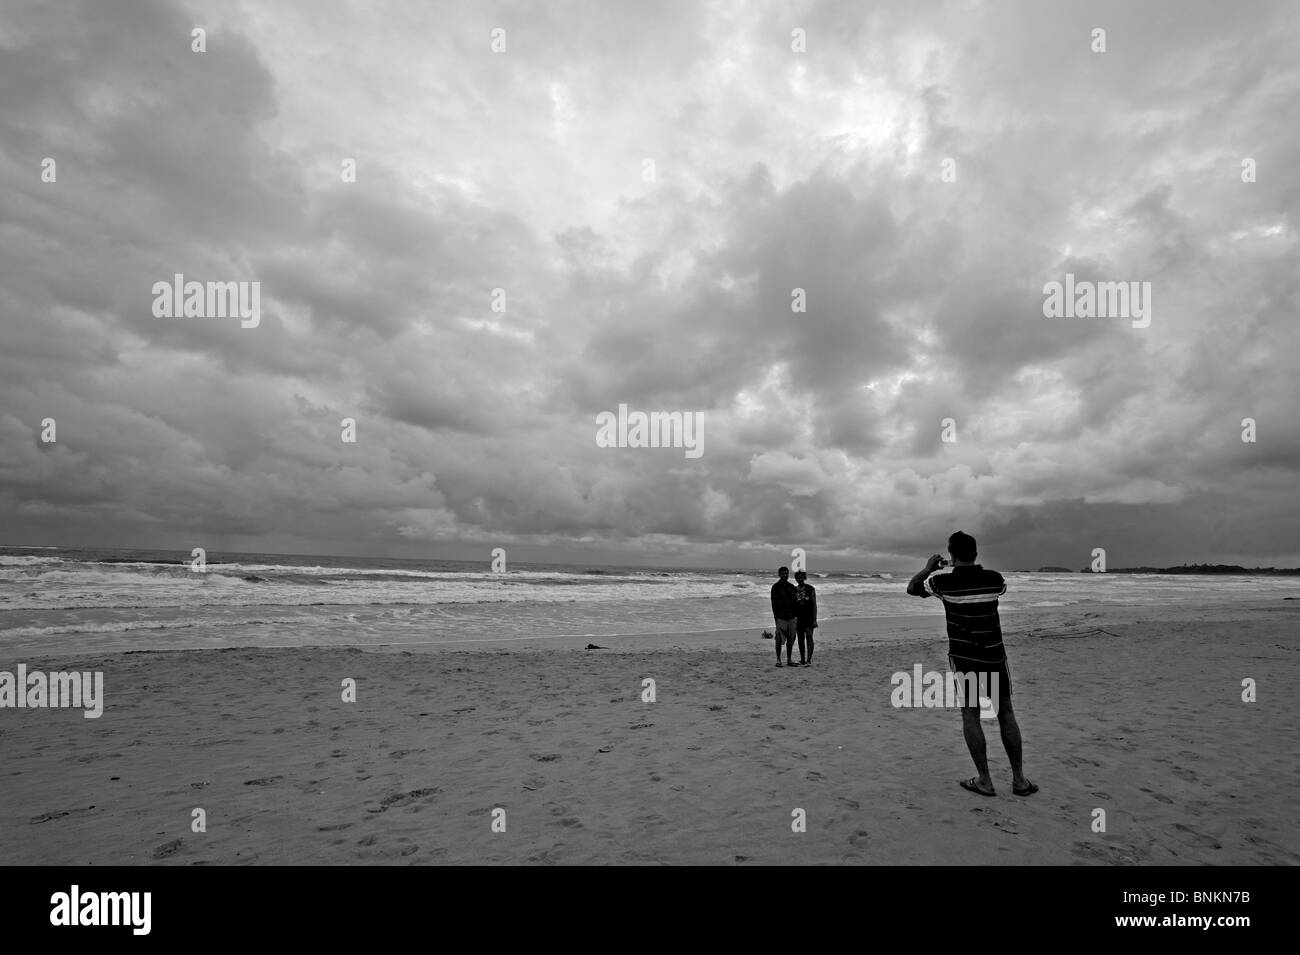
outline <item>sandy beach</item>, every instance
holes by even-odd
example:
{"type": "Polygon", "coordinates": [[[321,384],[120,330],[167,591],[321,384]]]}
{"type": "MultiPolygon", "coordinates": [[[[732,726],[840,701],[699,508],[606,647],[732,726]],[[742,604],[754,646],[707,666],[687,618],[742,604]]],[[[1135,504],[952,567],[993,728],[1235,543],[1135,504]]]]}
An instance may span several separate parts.
{"type": "Polygon", "coordinates": [[[757,633],[639,637],[602,651],[534,640],[491,649],[446,647],[430,652],[325,648],[240,649],[0,659],[0,669],[104,671],[105,706],[98,720],[73,709],[0,710],[5,797],[0,807],[0,863],[77,865],[310,863],[733,864],[1297,864],[1300,836],[1292,803],[1300,785],[1300,726],[1285,696],[1300,681],[1299,603],[1277,600],[1256,606],[1019,613],[1004,621],[1029,775],[1042,789],[1030,799],[1015,798],[994,722],[986,724],[997,799],[980,798],[956,786],[972,772],[956,710],[891,706],[892,672],[944,668],[946,646],[937,615],[912,621],[833,621],[822,631],[814,667],[776,670],[771,645],[757,633]],[[1245,678],[1257,680],[1258,702],[1241,701],[1245,678]],[[342,701],[344,679],[356,680],[356,703],[342,701]],[[792,832],[793,811],[806,813],[806,832],[792,832]],[[646,678],[655,680],[655,703],[641,700],[646,678]],[[191,831],[196,808],[206,815],[206,832],[191,831]],[[1105,809],[1106,832],[1093,831],[1095,809],[1105,809]],[[494,809],[504,809],[505,832],[493,832],[494,809]]]}

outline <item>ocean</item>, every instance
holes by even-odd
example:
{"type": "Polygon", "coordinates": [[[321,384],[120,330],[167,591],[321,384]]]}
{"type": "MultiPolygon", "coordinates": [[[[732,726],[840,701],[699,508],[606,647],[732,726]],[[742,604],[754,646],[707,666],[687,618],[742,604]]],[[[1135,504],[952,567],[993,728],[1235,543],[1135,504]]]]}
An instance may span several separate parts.
{"type": "MultiPolygon", "coordinates": [[[[190,554],[179,551],[0,547],[0,652],[21,653],[204,648],[239,646],[411,646],[575,635],[594,637],[767,628],[771,625],[768,594],[775,577],[771,571],[510,564],[508,573],[492,573],[489,560],[478,562],[209,552],[204,573],[190,570],[190,554]]],[[[1152,605],[1188,599],[1257,602],[1300,595],[1300,577],[1249,576],[1098,575],[1003,572],[1009,584],[1002,611],[1095,604],[1152,605]]],[[[809,574],[818,591],[820,619],[905,616],[937,609],[903,593],[910,570],[874,572],[809,574]]]]}

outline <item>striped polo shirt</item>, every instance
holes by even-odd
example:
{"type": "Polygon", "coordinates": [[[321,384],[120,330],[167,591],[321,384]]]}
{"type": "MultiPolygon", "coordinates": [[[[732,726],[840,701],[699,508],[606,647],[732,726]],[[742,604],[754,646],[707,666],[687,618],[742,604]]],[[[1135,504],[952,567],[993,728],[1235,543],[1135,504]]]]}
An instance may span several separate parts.
{"type": "Polygon", "coordinates": [[[950,572],[929,577],[924,584],[926,595],[939,597],[944,604],[951,655],[959,659],[980,663],[999,663],[1006,659],[998,610],[998,599],[1006,590],[1005,580],[998,572],[984,569],[979,565],[955,566],[950,572]]]}

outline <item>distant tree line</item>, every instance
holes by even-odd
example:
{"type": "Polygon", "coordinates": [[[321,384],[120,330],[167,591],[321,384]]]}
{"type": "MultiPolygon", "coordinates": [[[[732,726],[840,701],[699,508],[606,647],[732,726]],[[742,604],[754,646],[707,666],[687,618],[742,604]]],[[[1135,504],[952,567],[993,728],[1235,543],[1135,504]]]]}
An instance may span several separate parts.
{"type": "MultiPolygon", "coordinates": [[[[1247,568],[1237,565],[1207,564],[1194,564],[1162,568],[1145,566],[1130,568],[1118,568],[1108,569],[1105,573],[1148,574],[1161,574],[1258,575],[1300,575],[1300,568],[1247,568]]],[[[1090,567],[1084,567],[1080,573],[1092,573],[1090,567]]]]}

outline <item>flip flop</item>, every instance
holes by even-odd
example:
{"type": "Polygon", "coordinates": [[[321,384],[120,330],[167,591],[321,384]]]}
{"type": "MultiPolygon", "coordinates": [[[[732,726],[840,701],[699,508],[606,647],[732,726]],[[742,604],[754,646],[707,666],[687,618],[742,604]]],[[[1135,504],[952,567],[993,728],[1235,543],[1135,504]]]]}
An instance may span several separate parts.
{"type": "Polygon", "coordinates": [[[1013,787],[1013,795],[1026,797],[1038,792],[1040,788],[1035,784],[1029,781],[1027,788],[1023,789],[1017,789],[1013,787]]]}
{"type": "Polygon", "coordinates": [[[992,797],[996,796],[996,792],[986,792],[978,787],[978,777],[972,777],[959,783],[962,788],[986,797],[992,797]]]}

